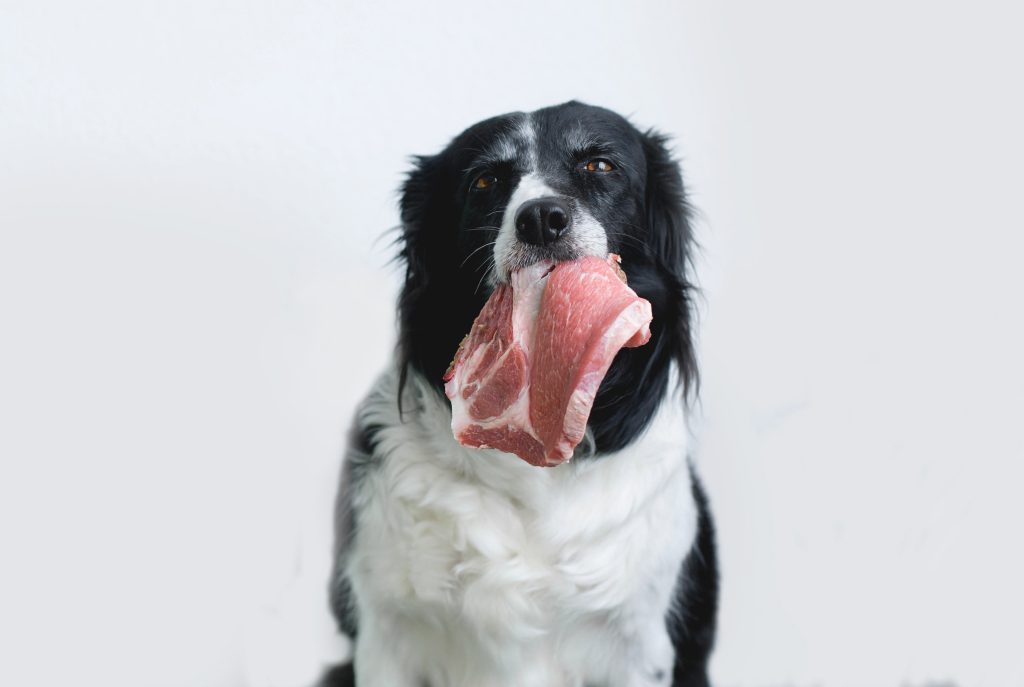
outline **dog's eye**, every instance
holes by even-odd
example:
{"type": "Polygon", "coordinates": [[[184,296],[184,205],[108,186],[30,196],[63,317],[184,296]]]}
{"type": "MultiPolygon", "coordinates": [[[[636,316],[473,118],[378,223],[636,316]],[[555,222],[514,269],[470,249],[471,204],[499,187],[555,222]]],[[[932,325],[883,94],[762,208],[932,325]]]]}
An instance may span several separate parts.
{"type": "Polygon", "coordinates": [[[471,188],[481,190],[490,188],[499,181],[493,174],[485,173],[477,177],[473,183],[471,188]]]}
{"type": "Polygon", "coordinates": [[[584,169],[589,172],[604,173],[614,171],[615,167],[611,162],[606,159],[601,158],[598,158],[587,161],[584,165],[584,169]]]}

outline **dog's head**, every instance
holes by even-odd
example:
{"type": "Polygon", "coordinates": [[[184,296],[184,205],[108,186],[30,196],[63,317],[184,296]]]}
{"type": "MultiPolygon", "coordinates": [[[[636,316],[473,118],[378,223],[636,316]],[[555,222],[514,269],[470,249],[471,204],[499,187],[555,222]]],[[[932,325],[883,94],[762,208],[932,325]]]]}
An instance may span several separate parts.
{"type": "Polygon", "coordinates": [[[620,254],[631,287],[653,305],[652,342],[619,352],[602,384],[589,420],[598,452],[621,449],[643,430],[666,391],[671,363],[676,361],[684,387],[689,389],[697,376],[690,327],[691,311],[687,273],[692,239],[689,216],[680,172],[659,133],[639,131],[624,118],[608,110],[572,102],[527,113],[513,113],[482,121],[460,134],[439,155],[420,158],[404,186],[402,200],[402,252],[407,271],[400,299],[400,350],[403,380],[411,368],[442,390],[442,376],[457,347],[495,285],[508,279],[510,272],[543,259],[568,260],[585,255],[620,254]]]}

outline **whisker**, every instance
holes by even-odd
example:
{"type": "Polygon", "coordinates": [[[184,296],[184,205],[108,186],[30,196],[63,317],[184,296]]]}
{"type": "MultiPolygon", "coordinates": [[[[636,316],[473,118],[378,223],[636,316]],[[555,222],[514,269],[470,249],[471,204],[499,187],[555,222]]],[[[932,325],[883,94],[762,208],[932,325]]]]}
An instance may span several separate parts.
{"type": "Polygon", "coordinates": [[[493,256],[490,260],[490,265],[488,269],[484,272],[474,290],[474,295],[478,292],[485,278],[486,278],[494,271],[495,263],[493,256]]]}
{"type": "Polygon", "coordinates": [[[642,240],[637,237],[632,235],[625,232],[618,232],[608,231],[607,233],[609,236],[620,237],[625,240],[633,241],[635,245],[641,248],[645,247],[646,245],[642,240]]]}
{"type": "Polygon", "coordinates": [[[460,270],[471,257],[481,250],[494,246],[496,244],[496,240],[491,242],[484,244],[473,250],[462,262],[459,266],[460,270]]]}
{"type": "Polygon", "coordinates": [[[490,269],[493,265],[495,259],[492,253],[490,256],[474,269],[474,271],[478,271],[481,269],[490,269]]]}

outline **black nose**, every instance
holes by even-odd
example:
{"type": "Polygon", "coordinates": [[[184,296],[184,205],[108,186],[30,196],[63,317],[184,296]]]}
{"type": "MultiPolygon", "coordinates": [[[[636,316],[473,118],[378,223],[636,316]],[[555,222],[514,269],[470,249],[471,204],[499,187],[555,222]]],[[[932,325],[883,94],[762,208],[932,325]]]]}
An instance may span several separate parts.
{"type": "Polygon", "coordinates": [[[540,246],[555,242],[568,230],[571,222],[570,208],[567,204],[558,198],[549,197],[532,200],[522,204],[516,214],[515,221],[517,236],[524,243],[540,246]]]}

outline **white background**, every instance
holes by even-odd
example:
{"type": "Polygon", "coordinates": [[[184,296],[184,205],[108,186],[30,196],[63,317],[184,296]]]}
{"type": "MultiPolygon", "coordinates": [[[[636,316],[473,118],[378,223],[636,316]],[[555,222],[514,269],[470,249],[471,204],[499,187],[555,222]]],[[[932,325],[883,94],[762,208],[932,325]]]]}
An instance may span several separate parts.
{"type": "Polygon", "coordinates": [[[397,223],[396,192],[410,154],[435,152],[461,129],[485,116],[578,98],[611,107],[674,135],[700,218],[703,400],[693,424],[720,531],[724,596],[713,673],[719,685],[1022,685],[1024,384],[1022,306],[1022,17],[993,3],[577,3],[51,2],[0,2],[0,684],[297,687],[342,652],[325,611],[331,502],[345,428],[353,406],[391,353],[396,277],[384,231],[397,223]]]}

